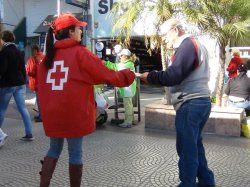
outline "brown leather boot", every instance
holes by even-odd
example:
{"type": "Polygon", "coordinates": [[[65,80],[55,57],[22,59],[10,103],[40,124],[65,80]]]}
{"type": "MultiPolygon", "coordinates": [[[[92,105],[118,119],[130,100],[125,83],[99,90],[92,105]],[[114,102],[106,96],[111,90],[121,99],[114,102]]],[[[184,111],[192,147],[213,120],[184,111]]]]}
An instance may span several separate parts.
{"type": "Polygon", "coordinates": [[[40,187],[49,187],[51,178],[52,178],[53,173],[55,169],[56,165],[58,159],[57,159],[50,157],[46,156],[42,162],[41,160],[42,168],[41,172],[39,172],[40,176],[41,174],[40,187]]]}
{"type": "Polygon", "coordinates": [[[81,164],[82,165],[69,164],[69,169],[70,183],[70,187],[80,187],[81,185],[82,171],[83,165],[81,164]]]}

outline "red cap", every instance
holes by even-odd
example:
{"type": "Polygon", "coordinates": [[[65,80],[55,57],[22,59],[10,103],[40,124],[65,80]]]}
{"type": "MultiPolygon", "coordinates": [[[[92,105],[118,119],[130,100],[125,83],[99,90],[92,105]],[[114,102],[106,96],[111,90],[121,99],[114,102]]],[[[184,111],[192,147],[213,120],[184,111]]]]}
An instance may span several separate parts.
{"type": "Polygon", "coordinates": [[[79,21],[74,15],[67,13],[68,14],[63,14],[56,18],[53,25],[54,29],[54,33],[57,34],[58,31],[62,29],[66,28],[70,26],[74,26],[72,25],[84,27],[88,24],[85,22],[79,21]]]}

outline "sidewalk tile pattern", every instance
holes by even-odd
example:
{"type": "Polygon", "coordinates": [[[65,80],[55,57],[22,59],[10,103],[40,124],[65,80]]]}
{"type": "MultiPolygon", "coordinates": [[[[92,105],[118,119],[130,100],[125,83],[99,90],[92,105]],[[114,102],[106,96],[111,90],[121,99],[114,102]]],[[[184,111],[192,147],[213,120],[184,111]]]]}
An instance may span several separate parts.
{"type": "MultiPolygon", "coordinates": [[[[128,131],[117,127],[117,131],[110,131],[104,128],[98,130],[84,139],[84,169],[82,183],[84,187],[170,187],[175,186],[179,183],[178,176],[177,161],[178,159],[175,148],[175,139],[173,134],[162,136],[152,135],[149,133],[142,134],[128,133],[128,131]]],[[[44,136],[43,129],[41,123],[33,124],[35,140],[31,142],[26,142],[19,140],[23,135],[22,121],[20,120],[6,118],[3,129],[9,136],[4,146],[0,150],[0,187],[38,187],[40,166],[39,160],[43,158],[48,148],[48,138],[44,136]]],[[[208,137],[204,141],[206,147],[208,162],[215,174],[217,186],[226,187],[250,187],[250,145],[249,140],[241,138],[227,138],[217,143],[219,138],[208,137]],[[240,141],[237,143],[227,143],[234,141],[240,141]]],[[[68,156],[66,147],[65,147],[55,171],[51,185],[53,187],[69,187],[68,166],[68,156]]]]}

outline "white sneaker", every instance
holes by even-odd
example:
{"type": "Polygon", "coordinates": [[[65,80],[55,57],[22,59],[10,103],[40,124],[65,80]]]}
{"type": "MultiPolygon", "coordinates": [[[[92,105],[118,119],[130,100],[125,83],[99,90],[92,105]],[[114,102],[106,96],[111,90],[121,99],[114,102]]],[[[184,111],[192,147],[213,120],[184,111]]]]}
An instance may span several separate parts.
{"type": "Polygon", "coordinates": [[[7,134],[4,134],[1,140],[0,141],[0,148],[4,145],[6,140],[8,136],[7,134]]]}

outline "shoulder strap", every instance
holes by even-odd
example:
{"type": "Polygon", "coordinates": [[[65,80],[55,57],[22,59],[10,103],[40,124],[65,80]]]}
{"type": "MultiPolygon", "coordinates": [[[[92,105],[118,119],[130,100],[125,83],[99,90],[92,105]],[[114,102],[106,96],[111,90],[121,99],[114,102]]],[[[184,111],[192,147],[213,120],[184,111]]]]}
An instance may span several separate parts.
{"type": "Polygon", "coordinates": [[[196,54],[196,60],[194,65],[194,69],[196,69],[199,65],[198,49],[198,45],[196,39],[195,41],[194,37],[191,37],[191,40],[194,46],[196,54]]]}

